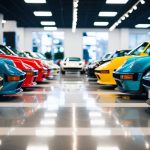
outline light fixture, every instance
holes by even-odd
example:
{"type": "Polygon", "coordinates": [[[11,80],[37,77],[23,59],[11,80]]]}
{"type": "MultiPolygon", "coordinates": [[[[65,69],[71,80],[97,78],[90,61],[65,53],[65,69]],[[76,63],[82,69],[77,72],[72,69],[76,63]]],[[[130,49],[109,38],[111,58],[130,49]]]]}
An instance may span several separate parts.
{"type": "Polygon", "coordinates": [[[53,21],[41,21],[41,25],[47,26],[48,25],[55,25],[57,24],[53,21]]]}
{"type": "Polygon", "coordinates": [[[50,11],[35,11],[33,12],[35,16],[52,16],[52,12],[50,11]]]}
{"type": "Polygon", "coordinates": [[[6,22],[6,20],[2,20],[2,24],[5,24],[6,22]]]}
{"type": "Polygon", "coordinates": [[[106,4],[125,4],[130,0],[106,0],[106,4]]]}
{"type": "Polygon", "coordinates": [[[72,32],[76,32],[77,25],[78,17],[78,6],[79,0],[73,0],[73,15],[72,28],[72,32]]]}
{"type": "Polygon", "coordinates": [[[44,30],[47,31],[56,31],[57,29],[57,27],[44,27],[44,30]]]}
{"type": "Polygon", "coordinates": [[[145,1],[143,0],[139,1],[142,3],[140,4],[145,4],[145,1]]]}
{"type": "Polygon", "coordinates": [[[94,22],[94,26],[107,26],[109,23],[110,22],[94,22]]]}
{"type": "Polygon", "coordinates": [[[125,20],[125,16],[123,16],[122,15],[121,20],[125,20]]]}
{"type": "Polygon", "coordinates": [[[127,14],[126,12],[125,17],[128,18],[129,16],[128,12],[127,14]]]}
{"type": "Polygon", "coordinates": [[[150,20],[150,17],[148,17],[148,20],[150,20]]]}
{"type": "Polygon", "coordinates": [[[137,10],[137,6],[136,5],[132,7],[134,8],[132,9],[137,10]]]}
{"type": "Polygon", "coordinates": [[[150,24],[139,24],[135,25],[135,28],[149,28],[150,26],[150,24]]]}
{"type": "MultiPolygon", "coordinates": [[[[113,31],[122,21],[129,17],[129,13],[130,15],[135,9],[136,11],[138,7],[136,7],[140,4],[144,4],[145,2],[145,0],[138,0],[132,7],[119,18],[109,29],[109,31],[113,31]]],[[[142,25],[141,27],[138,25],[137,25],[134,27],[141,28],[145,28],[145,26],[143,27],[142,25]]],[[[115,2],[116,0],[111,0],[115,2]]],[[[150,20],[150,16],[148,19],[150,20]]],[[[110,0],[106,0],[108,1],[110,0]]],[[[117,1],[118,2],[120,0],[117,1]]]]}
{"type": "Polygon", "coordinates": [[[117,12],[99,12],[99,16],[101,16],[104,17],[102,16],[107,17],[113,17],[117,15],[117,12]]]}
{"type": "Polygon", "coordinates": [[[46,0],[24,0],[26,4],[27,3],[46,3],[46,0]]]}

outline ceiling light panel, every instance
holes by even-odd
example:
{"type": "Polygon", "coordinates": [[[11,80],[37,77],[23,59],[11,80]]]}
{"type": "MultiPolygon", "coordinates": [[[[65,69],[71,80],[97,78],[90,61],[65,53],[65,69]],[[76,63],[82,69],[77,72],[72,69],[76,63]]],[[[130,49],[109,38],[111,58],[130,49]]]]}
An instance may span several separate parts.
{"type": "Polygon", "coordinates": [[[110,22],[94,22],[94,26],[107,26],[109,23],[110,22]]]}
{"type": "Polygon", "coordinates": [[[48,11],[35,11],[33,12],[35,16],[52,16],[52,12],[48,11]]]}
{"type": "Polygon", "coordinates": [[[125,4],[130,0],[107,0],[106,3],[107,4],[125,4]]]}
{"type": "Polygon", "coordinates": [[[150,24],[139,24],[135,25],[135,28],[149,28],[150,26],[150,24]]]}
{"type": "Polygon", "coordinates": [[[41,25],[45,25],[44,26],[48,25],[52,25],[52,26],[57,24],[53,21],[41,21],[41,25]]]}
{"type": "Polygon", "coordinates": [[[27,3],[36,3],[34,4],[39,3],[46,3],[46,0],[24,0],[26,4],[27,3]]]}
{"type": "Polygon", "coordinates": [[[113,17],[117,15],[117,12],[99,12],[99,16],[104,17],[113,17]]]}

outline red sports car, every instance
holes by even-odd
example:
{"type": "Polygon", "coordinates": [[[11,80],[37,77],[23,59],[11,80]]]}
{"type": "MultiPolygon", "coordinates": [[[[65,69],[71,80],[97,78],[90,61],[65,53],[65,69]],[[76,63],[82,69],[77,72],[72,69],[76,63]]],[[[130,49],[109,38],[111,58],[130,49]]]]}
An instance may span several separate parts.
{"type": "MultiPolygon", "coordinates": [[[[7,47],[2,45],[0,45],[0,57],[3,58],[7,58],[13,60],[14,62],[17,61],[23,61],[21,62],[27,64],[24,66],[29,67],[31,68],[27,71],[28,72],[30,73],[27,73],[29,77],[30,76],[34,74],[34,79],[33,81],[39,82],[43,81],[45,77],[47,74],[47,68],[45,68],[41,61],[37,59],[33,59],[21,57],[18,56],[12,51],[7,47]],[[34,70],[38,70],[38,74],[36,71],[34,70]],[[32,70],[35,73],[31,73],[32,70]]],[[[21,70],[23,70],[22,68],[21,70]]],[[[26,70],[24,71],[26,72],[26,70]]]]}

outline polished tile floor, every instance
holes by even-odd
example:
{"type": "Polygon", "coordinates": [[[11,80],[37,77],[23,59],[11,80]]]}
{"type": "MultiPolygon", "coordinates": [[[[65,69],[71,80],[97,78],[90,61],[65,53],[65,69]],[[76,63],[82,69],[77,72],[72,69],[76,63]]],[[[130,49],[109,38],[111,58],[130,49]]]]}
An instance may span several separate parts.
{"type": "Polygon", "coordinates": [[[111,87],[104,87],[100,86],[93,81],[87,81],[86,77],[75,74],[67,74],[59,79],[47,81],[42,84],[37,85],[35,88],[26,89],[22,94],[15,96],[16,95],[0,97],[0,150],[150,150],[150,106],[146,104],[142,96],[137,96],[120,93],[118,90],[112,90],[111,87]]]}

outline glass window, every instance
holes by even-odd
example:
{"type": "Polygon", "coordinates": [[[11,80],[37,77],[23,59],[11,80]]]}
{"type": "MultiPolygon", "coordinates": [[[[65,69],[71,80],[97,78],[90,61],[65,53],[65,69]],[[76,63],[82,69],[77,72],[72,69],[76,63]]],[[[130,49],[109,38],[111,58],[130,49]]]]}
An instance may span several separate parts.
{"type": "Polygon", "coordinates": [[[144,49],[144,48],[149,44],[146,42],[144,43],[130,52],[128,55],[139,55],[144,49]]]}
{"type": "Polygon", "coordinates": [[[148,53],[146,54],[150,55],[150,44],[145,53],[148,53]]]}
{"type": "Polygon", "coordinates": [[[69,57],[71,58],[66,58],[66,61],[81,61],[81,59],[79,58],[73,57],[69,57]]]}
{"type": "Polygon", "coordinates": [[[84,32],[83,35],[83,59],[88,62],[91,62],[95,60],[99,60],[107,53],[108,47],[108,32],[84,32]]]}

